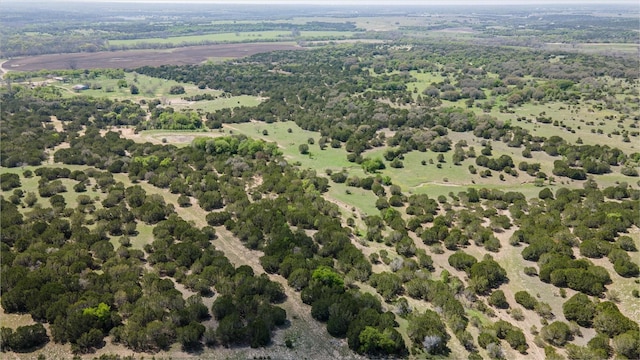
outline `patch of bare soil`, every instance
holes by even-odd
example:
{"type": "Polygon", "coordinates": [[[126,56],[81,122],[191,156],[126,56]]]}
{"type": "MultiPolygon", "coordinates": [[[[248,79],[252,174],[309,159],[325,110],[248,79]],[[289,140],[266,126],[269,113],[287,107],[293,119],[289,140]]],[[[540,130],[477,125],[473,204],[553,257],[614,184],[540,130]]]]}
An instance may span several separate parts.
{"type": "Polygon", "coordinates": [[[33,56],[11,59],[1,65],[4,71],[35,71],[45,69],[51,70],[58,69],[73,69],[116,68],[131,69],[145,66],[178,65],[196,64],[204,62],[213,57],[228,58],[236,58],[254,55],[254,54],[279,50],[288,50],[303,49],[298,46],[273,42],[275,43],[256,43],[224,44],[200,46],[192,46],[158,50],[142,50],[108,51],[88,53],[52,54],[33,56]]]}

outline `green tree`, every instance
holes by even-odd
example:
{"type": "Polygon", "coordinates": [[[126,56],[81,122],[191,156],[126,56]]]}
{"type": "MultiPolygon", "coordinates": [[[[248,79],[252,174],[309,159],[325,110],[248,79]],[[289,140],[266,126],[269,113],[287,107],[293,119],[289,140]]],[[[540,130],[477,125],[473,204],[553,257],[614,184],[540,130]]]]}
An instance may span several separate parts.
{"type": "Polygon", "coordinates": [[[383,333],[374,327],[366,326],[364,330],[359,335],[360,347],[358,348],[358,352],[369,355],[385,355],[394,353],[395,342],[389,338],[383,333]]]}
{"type": "Polygon", "coordinates": [[[546,341],[551,344],[555,346],[563,346],[568,341],[572,339],[571,331],[569,327],[566,323],[559,321],[554,322],[545,326],[541,329],[540,336],[546,341]]]}
{"type": "Polygon", "coordinates": [[[362,166],[363,170],[367,173],[375,173],[379,170],[385,169],[385,166],[383,161],[379,158],[372,159],[370,158],[365,158],[363,162],[362,161],[362,166]]]}
{"type": "Polygon", "coordinates": [[[327,266],[321,266],[313,271],[312,276],[312,280],[316,281],[326,286],[342,288],[344,286],[344,282],[341,276],[337,273],[331,268],[327,266]]]}
{"type": "Polygon", "coordinates": [[[307,144],[300,144],[298,147],[300,154],[307,155],[309,152],[309,145],[307,144]]]}
{"type": "Polygon", "coordinates": [[[533,310],[537,303],[537,300],[533,297],[526,291],[519,291],[514,294],[515,301],[526,309],[531,310],[533,310]]]}
{"type": "Polygon", "coordinates": [[[581,293],[577,293],[569,299],[563,304],[563,311],[565,318],[569,321],[576,321],[580,326],[591,327],[593,319],[595,315],[596,305],[591,301],[587,295],[581,293]]]}
{"type": "Polygon", "coordinates": [[[206,329],[204,325],[196,322],[192,322],[185,326],[177,329],[177,340],[181,343],[183,350],[187,351],[199,348],[201,345],[200,341],[206,329]]]}
{"type": "Polygon", "coordinates": [[[445,354],[448,352],[447,343],[450,337],[446,330],[445,326],[438,314],[430,310],[426,310],[424,313],[412,315],[409,320],[409,324],[407,329],[407,333],[414,345],[422,349],[426,352],[432,354],[445,354]]]}
{"type": "Polygon", "coordinates": [[[507,301],[503,291],[501,290],[496,290],[489,296],[488,301],[489,304],[496,307],[501,309],[505,309],[509,308],[509,304],[507,301]]]}

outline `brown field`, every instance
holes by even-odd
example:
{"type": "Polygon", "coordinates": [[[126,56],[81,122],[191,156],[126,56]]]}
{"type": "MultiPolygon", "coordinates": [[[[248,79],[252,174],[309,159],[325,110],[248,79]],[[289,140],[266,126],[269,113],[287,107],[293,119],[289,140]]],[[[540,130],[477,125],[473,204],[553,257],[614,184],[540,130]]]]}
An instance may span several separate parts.
{"type": "Polygon", "coordinates": [[[35,71],[45,69],[51,70],[56,69],[63,69],[120,68],[124,69],[145,66],[175,65],[196,64],[204,62],[212,58],[235,58],[253,55],[259,53],[277,50],[293,50],[302,48],[292,43],[242,43],[240,44],[226,44],[184,47],[158,50],[143,50],[109,51],[90,53],[54,54],[24,57],[9,60],[1,66],[8,71],[35,71]]]}

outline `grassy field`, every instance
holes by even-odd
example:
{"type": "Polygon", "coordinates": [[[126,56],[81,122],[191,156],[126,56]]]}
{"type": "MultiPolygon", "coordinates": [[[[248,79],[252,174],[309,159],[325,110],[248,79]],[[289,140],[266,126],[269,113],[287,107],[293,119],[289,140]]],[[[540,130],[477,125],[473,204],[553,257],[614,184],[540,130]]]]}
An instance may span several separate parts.
{"type": "MultiPolygon", "coordinates": [[[[480,170],[473,158],[466,159],[458,166],[453,164],[452,159],[453,152],[444,153],[445,162],[438,168],[437,153],[413,151],[404,155],[404,168],[392,169],[386,161],[387,168],[380,171],[380,174],[390,176],[394,184],[400,185],[407,194],[422,193],[435,197],[452,193],[456,194],[470,187],[479,188],[492,188],[523,193],[527,198],[536,197],[543,188],[535,184],[534,178],[521,171],[517,178],[506,174],[503,180],[499,180],[499,173],[494,171],[491,177],[482,178],[479,174],[471,175],[468,169],[471,164],[480,170]],[[424,159],[427,165],[421,165],[424,159]]],[[[348,162],[346,158],[347,152],[343,149],[335,149],[328,147],[324,150],[320,150],[317,144],[319,134],[301,129],[293,122],[271,123],[250,122],[238,124],[224,124],[226,134],[238,133],[278,144],[286,159],[304,169],[313,169],[322,176],[328,168],[332,171],[346,171],[349,176],[368,177],[358,164],[348,162]],[[297,147],[302,144],[306,144],[309,138],[314,139],[315,144],[309,146],[309,154],[302,155],[297,147]]],[[[367,214],[378,213],[374,206],[376,198],[369,190],[360,195],[352,188],[331,182],[330,196],[347,204],[355,206],[361,212],[367,214]],[[353,193],[347,195],[347,189],[353,193]]],[[[523,161],[541,164],[541,170],[552,177],[553,163],[559,157],[552,157],[543,152],[535,152],[533,158],[529,159],[522,156],[522,148],[511,148],[501,141],[492,141],[492,157],[496,158],[504,154],[508,155],[512,158],[515,165],[523,161]]],[[[614,166],[612,173],[594,176],[602,187],[611,186],[625,181],[635,186],[635,179],[619,174],[620,168],[614,166]]],[[[464,139],[480,156],[481,140],[469,133],[460,133],[450,132],[447,136],[455,143],[464,139]]],[[[554,192],[561,187],[582,188],[582,182],[563,178],[556,178],[554,182],[547,181],[543,184],[554,192]]],[[[366,152],[362,155],[371,158],[382,157],[386,148],[376,148],[366,152]]],[[[152,135],[157,138],[170,134],[163,132],[152,135]]],[[[220,133],[206,133],[202,136],[220,136],[220,133]]],[[[191,140],[183,139],[180,144],[186,145],[191,140]]],[[[146,137],[148,131],[141,134],[146,137]]]]}
{"type": "Polygon", "coordinates": [[[591,54],[606,54],[610,55],[615,54],[619,54],[632,55],[637,54],[640,49],[640,45],[631,43],[581,43],[573,44],[551,43],[545,44],[545,49],[550,50],[559,50],[566,51],[568,47],[570,50],[591,54]]]}
{"type": "Polygon", "coordinates": [[[183,109],[200,110],[204,112],[214,112],[221,109],[245,106],[250,107],[259,105],[262,101],[262,99],[254,96],[244,95],[240,95],[238,96],[233,96],[228,98],[224,97],[220,97],[214,100],[207,100],[192,102],[194,101],[184,101],[179,99],[173,100],[169,100],[168,104],[178,110],[183,109]]]}
{"type": "Polygon", "coordinates": [[[119,79],[110,79],[105,76],[99,76],[95,78],[88,78],[70,79],[69,83],[56,82],[52,85],[65,90],[63,93],[66,96],[82,95],[96,97],[105,97],[115,99],[130,99],[136,101],[153,98],[164,98],[167,100],[178,100],[185,96],[188,96],[207,93],[218,96],[223,92],[209,89],[198,89],[194,84],[181,83],[171,80],[167,80],[134,73],[125,73],[125,86],[118,86],[119,79]],[[169,93],[172,86],[177,86],[179,85],[185,87],[185,94],[173,95],[169,93]],[[86,84],[90,86],[90,89],[79,91],[72,90],[76,84],[86,84]],[[132,84],[139,88],[139,94],[131,94],[130,87],[132,84]]]}
{"type": "Polygon", "coordinates": [[[254,96],[243,95],[230,97],[224,96],[222,91],[209,89],[199,89],[196,85],[157,78],[135,73],[125,73],[124,81],[127,86],[118,86],[119,79],[110,79],[105,76],[101,76],[91,79],[86,78],[72,79],[67,83],[57,82],[51,83],[51,85],[62,90],[62,94],[66,97],[79,96],[103,97],[121,100],[127,99],[137,102],[144,100],[160,99],[164,105],[173,107],[177,110],[200,110],[204,112],[211,112],[225,108],[245,106],[256,106],[261,103],[262,99],[254,96]],[[204,94],[210,94],[217,98],[212,100],[192,101],[185,100],[182,98],[204,94]],[[185,94],[169,94],[172,86],[182,86],[185,90],[185,94]],[[88,84],[91,89],[76,91],[72,88],[78,84],[88,84]],[[135,85],[139,90],[139,94],[131,94],[130,85],[135,85]]]}
{"type": "MultiPolygon", "coordinates": [[[[14,173],[20,175],[21,188],[25,194],[28,192],[32,192],[36,195],[37,201],[34,206],[39,206],[43,208],[51,208],[49,198],[40,197],[38,190],[38,182],[41,177],[34,175],[28,179],[23,176],[23,172],[30,169],[32,172],[41,167],[54,167],[67,168],[72,171],[79,170],[86,170],[88,166],[56,164],[46,164],[41,166],[27,166],[19,168],[10,168],[0,167],[0,173],[14,173]]],[[[65,198],[66,207],[71,207],[75,208],[78,204],[76,199],[81,195],[87,195],[97,201],[93,201],[97,208],[102,208],[100,201],[107,196],[100,191],[93,188],[96,180],[90,179],[92,185],[86,186],[86,192],[78,193],[73,190],[73,186],[79,182],[71,179],[60,179],[67,191],[59,194],[65,198]]],[[[0,195],[4,196],[6,200],[13,193],[13,189],[8,191],[0,191],[0,195]]],[[[33,208],[24,207],[18,206],[18,209],[24,214],[30,212],[33,208]]]]}
{"type": "Polygon", "coordinates": [[[176,45],[209,42],[237,42],[260,41],[290,40],[293,38],[298,38],[302,40],[309,40],[331,38],[349,38],[353,36],[354,32],[344,31],[301,31],[299,37],[294,37],[290,31],[261,31],[259,32],[236,32],[212,34],[183,36],[160,38],[137,39],[117,40],[109,40],[109,45],[114,46],[134,46],[141,43],[148,44],[176,45]]]}

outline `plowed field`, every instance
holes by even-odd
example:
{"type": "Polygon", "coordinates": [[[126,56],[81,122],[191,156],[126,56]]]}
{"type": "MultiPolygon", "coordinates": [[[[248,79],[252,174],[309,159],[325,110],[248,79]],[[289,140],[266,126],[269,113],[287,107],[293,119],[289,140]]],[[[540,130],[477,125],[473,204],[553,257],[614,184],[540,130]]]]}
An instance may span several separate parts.
{"type": "Polygon", "coordinates": [[[291,43],[244,43],[240,44],[226,44],[199,46],[194,46],[157,50],[141,50],[111,51],[88,53],[53,54],[34,56],[12,59],[3,64],[3,68],[8,71],[35,71],[43,69],[81,69],[104,68],[117,68],[130,69],[145,66],[197,64],[212,58],[235,58],[253,55],[259,53],[277,50],[292,50],[301,48],[291,43]]]}

